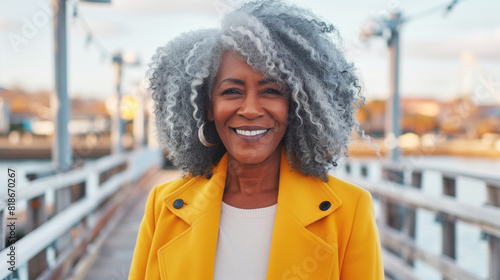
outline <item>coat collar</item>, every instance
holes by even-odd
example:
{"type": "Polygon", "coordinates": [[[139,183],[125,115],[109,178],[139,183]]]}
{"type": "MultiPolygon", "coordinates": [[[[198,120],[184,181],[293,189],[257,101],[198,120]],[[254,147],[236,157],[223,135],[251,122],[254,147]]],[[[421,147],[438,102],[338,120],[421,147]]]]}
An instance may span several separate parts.
{"type": "MultiPolygon", "coordinates": [[[[292,170],[287,158],[284,148],[281,148],[280,176],[278,205],[288,210],[291,214],[297,218],[304,227],[328,215],[337,209],[342,203],[340,199],[331,188],[330,186],[318,178],[307,176],[296,170],[292,170]],[[328,201],[332,204],[328,210],[323,211],[318,207],[322,201],[328,201]]],[[[188,184],[185,184],[171,193],[163,199],[164,204],[173,213],[190,225],[205,213],[213,209],[220,208],[227,174],[227,152],[213,170],[213,176],[209,179],[202,177],[196,177],[191,179],[188,184]],[[177,209],[172,205],[176,199],[183,199],[185,207],[177,209]]]]}
{"type": "Polygon", "coordinates": [[[213,169],[213,176],[209,179],[207,179],[203,176],[193,177],[186,183],[179,186],[163,199],[163,202],[168,209],[191,226],[192,224],[206,213],[212,210],[221,208],[223,194],[225,185],[227,169],[227,152],[213,169]],[[174,207],[174,202],[178,199],[182,199],[184,203],[183,207],[178,209],[174,207]]]}
{"type": "Polygon", "coordinates": [[[285,150],[282,149],[280,172],[280,177],[278,201],[278,205],[291,213],[299,221],[301,225],[305,227],[316,221],[317,221],[335,211],[342,203],[340,199],[331,188],[330,186],[319,178],[307,176],[296,170],[292,170],[287,158],[285,150]],[[318,207],[323,201],[327,201],[332,204],[325,212],[318,207]]]}
{"type": "MultiPolygon", "coordinates": [[[[297,170],[292,170],[283,147],[281,153],[278,205],[273,233],[268,272],[268,279],[281,279],[288,273],[293,273],[293,264],[299,264],[309,257],[321,256],[321,262],[316,261],[319,265],[310,276],[314,279],[329,279],[331,274],[335,248],[326,241],[310,232],[306,227],[327,216],[341,206],[342,202],[329,185],[318,178],[306,176],[297,170]],[[326,200],[332,205],[327,209],[320,209],[319,205],[326,200]],[[301,244],[299,249],[292,244],[301,244]]],[[[214,169],[213,176],[209,179],[202,177],[193,177],[173,189],[163,200],[166,207],[173,213],[189,225],[186,231],[163,246],[158,253],[162,278],[175,279],[212,279],[220,218],[222,198],[227,174],[227,153],[214,169]],[[184,270],[181,275],[178,268],[184,266],[199,267],[190,271],[188,276],[184,270]],[[174,208],[174,203],[178,199],[182,199],[185,203],[180,209],[174,208]],[[181,250],[186,257],[185,261],[170,256],[178,256],[181,250]]]]}

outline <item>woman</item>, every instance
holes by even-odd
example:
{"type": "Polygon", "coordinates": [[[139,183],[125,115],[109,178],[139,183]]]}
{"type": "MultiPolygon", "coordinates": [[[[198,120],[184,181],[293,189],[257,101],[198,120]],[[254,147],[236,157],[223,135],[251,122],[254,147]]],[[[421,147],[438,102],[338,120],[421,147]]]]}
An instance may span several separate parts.
{"type": "Polygon", "coordinates": [[[338,41],[333,41],[337,31],[308,11],[276,1],[267,1],[248,4],[223,17],[221,30],[202,30],[182,35],[158,50],[151,64],[150,79],[155,105],[158,139],[174,164],[188,173],[185,177],[156,187],[150,194],[138,237],[129,279],[383,279],[380,247],[370,194],[362,189],[328,175],[328,171],[347,151],[347,146],[353,126],[363,136],[353,115],[358,104],[360,84],[352,64],[346,62],[338,41]]]}

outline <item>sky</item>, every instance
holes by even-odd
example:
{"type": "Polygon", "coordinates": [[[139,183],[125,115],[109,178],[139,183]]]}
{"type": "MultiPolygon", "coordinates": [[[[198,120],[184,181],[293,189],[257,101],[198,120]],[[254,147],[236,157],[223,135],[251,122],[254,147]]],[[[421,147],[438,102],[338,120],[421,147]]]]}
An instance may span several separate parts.
{"type": "MultiPolygon", "coordinates": [[[[310,9],[338,28],[343,39],[347,56],[358,68],[365,85],[365,94],[369,99],[386,98],[390,92],[389,54],[385,40],[380,37],[363,42],[359,38],[360,30],[369,19],[385,16],[398,9],[407,20],[401,29],[400,90],[402,96],[449,100],[467,90],[477,91],[481,87],[500,101],[500,60],[500,0],[461,0],[449,13],[445,13],[445,8],[452,0],[296,0],[291,2],[310,9]]],[[[125,95],[143,84],[148,63],[156,48],[165,44],[171,39],[187,31],[207,27],[217,27],[224,8],[231,8],[244,0],[112,0],[111,4],[86,3],[81,1],[67,0],[68,91],[71,97],[98,98],[106,99],[114,95],[115,77],[110,56],[117,51],[135,54],[140,58],[140,66],[124,66],[122,86],[125,95]],[[93,35],[89,44],[88,29],[93,35]]],[[[51,0],[0,0],[0,87],[7,88],[16,86],[30,92],[54,89],[54,42],[51,0]]],[[[496,99],[487,98],[488,102],[496,99]]]]}

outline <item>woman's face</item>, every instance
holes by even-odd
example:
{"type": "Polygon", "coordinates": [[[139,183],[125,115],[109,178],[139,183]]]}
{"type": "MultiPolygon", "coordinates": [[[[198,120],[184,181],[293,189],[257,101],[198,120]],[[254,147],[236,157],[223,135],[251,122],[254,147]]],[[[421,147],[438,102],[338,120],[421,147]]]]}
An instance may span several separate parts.
{"type": "Polygon", "coordinates": [[[208,105],[208,121],[214,121],[218,133],[230,156],[234,158],[241,163],[250,164],[257,164],[262,162],[275,152],[286,131],[289,104],[288,99],[277,83],[264,80],[262,74],[254,71],[246,62],[242,61],[233,52],[226,52],[223,56],[219,70],[215,79],[214,87],[211,94],[212,103],[208,105]]]}

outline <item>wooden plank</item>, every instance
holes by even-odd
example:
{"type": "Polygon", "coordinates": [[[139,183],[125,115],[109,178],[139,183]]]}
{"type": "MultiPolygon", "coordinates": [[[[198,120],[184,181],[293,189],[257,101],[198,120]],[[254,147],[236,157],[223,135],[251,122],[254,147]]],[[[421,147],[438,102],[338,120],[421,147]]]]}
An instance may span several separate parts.
{"type": "MultiPolygon", "coordinates": [[[[47,219],[46,207],[45,202],[45,195],[41,195],[41,196],[28,200],[26,212],[26,233],[28,234],[44,223],[47,219]]],[[[42,250],[36,255],[28,262],[28,269],[29,279],[34,279],[43,273],[48,267],[46,255],[46,250],[42,250]]]]}
{"type": "Polygon", "coordinates": [[[361,172],[361,176],[366,177],[368,177],[368,167],[365,165],[361,165],[360,170],[361,168],[360,174],[361,172]]]}
{"type": "Polygon", "coordinates": [[[500,280],[500,238],[493,236],[489,236],[489,273],[490,275],[489,279],[494,280],[500,280]]]}
{"type": "MultiPolygon", "coordinates": [[[[407,236],[413,240],[415,239],[416,225],[416,212],[414,209],[408,208],[407,207],[405,215],[402,232],[407,236]]],[[[408,255],[403,255],[404,260],[405,260],[408,265],[413,266],[414,264],[413,259],[408,255]]]]}
{"type": "MultiPolygon", "coordinates": [[[[405,218],[405,226],[407,235],[413,239],[415,239],[416,229],[416,212],[414,209],[408,208],[408,212],[405,218]]],[[[411,175],[411,182],[410,182],[413,187],[420,190],[422,186],[422,172],[412,172],[411,175]]]]}
{"type": "MultiPolygon", "coordinates": [[[[495,280],[500,280],[500,238],[490,235],[488,236],[489,268],[489,273],[490,279],[495,280]]],[[[496,207],[500,207],[500,188],[491,184],[487,184],[487,204],[496,207]]]]}
{"type": "Polygon", "coordinates": [[[36,254],[35,256],[28,261],[28,278],[31,279],[37,279],[47,268],[46,254],[46,250],[44,249],[36,254]]]}
{"type": "Polygon", "coordinates": [[[2,250],[5,248],[6,244],[5,245],[6,227],[6,222],[5,208],[7,205],[4,201],[0,199],[0,223],[1,221],[0,230],[0,237],[1,235],[0,242],[0,250],[2,250]]]}
{"type": "Polygon", "coordinates": [[[385,180],[386,180],[400,184],[403,184],[404,178],[404,174],[403,170],[400,169],[400,167],[393,168],[383,167],[382,171],[382,175],[385,180]]]}
{"type": "Polygon", "coordinates": [[[500,187],[491,184],[487,184],[487,204],[490,205],[497,207],[500,207],[500,187]]]}
{"type": "Polygon", "coordinates": [[[410,280],[419,280],[422,279],[415,275],[411,267],[407,265],[397,256],[385,249],[382,249],[382,255],[384,267],[385,271],[401,279],[410,280]]]}
{"type": "MultiPolygon", "coordinates": [[[[404,209],[395,201],[387,201],[383,201],[388,205],[385,205],[386,210],[385,215],[386,213],[386,224],[397,230],[401,230],[403,226],[403,215],[404,209]]],[[[404,174],[402,170],[401,171],[399,166],[393,166],[389,167],[383,167],[382,171],[382,175],[384,179],[398,184],[402,184],[404,179],[404,174]]]]}
{"type": "MultiPolygon", "coordinates": [[[[454,220],[447,217],[447,215],[441,215],[442,233],[442,253],[447,256],[453,259],[456,259],[456,225],[454,220]]],[[[454,177],[442,176],[443,186],[443,194],[452,197],[456,197],[456,178],[454,177]]]]}
{"type": "Polygon", "coordinates": [[[345,177],[343,178],[370,191],[373,195],[403,204],[409,207],[426,209],[436,213],[446,213],[447,217],[461,220],[479,226],[485,231],[500,238],[500,208],[486,205],[480,207],[461,203],[452,198],[444,196],[440,197],[429,196],[409,186],[404,187],[398,186],[389,182],[375,182],[362,178],[345,177]]]}
{"type": "Polygon", "coordinates": [[[412,257],[412,259],[418,259],[428,264],[436,269],[444,276],[451,279],[481,280],[481,278],[458,266],[454,261],[454,260],[445,255],[437,256],[432,254],[417,246],[414,241],[403,234],[387,226],[379,225],[379,230],[382,244],[384,247],[400,251],[412,257]]]}
{"type": "Polygon", "coordinates": [[[45,201],[45,195],[42,195],[29,200],[28,200],[26,212],[26,234],[32,231],[42,224],[47,220],[46,206],[45,201]]]}
{"type": "MultiPolygon", "coordinates": [[[[413,172],[436,171],[446,176],[451,177],[464,177],[471,178],[487,182],[487,183],[492,184],[496,188],[500,188],[500,176],[491,175],[480,172],[468,170],[451,170],[446,168],[432,167],[424,167],[412,166],[408,169],[413,172]]],[[[386,161],[381,163],[383,167],[393,168],[397,168],[402,169],[401,163],[395,163],[390,161],[386,161]]],[[[366,160],[362,162],[367,162],[366,160]]]]}
{"type": "Polygon", "coordinates": [[[422,172],[417,171],[413,171],[411,177],[411,185],[416,188],[421,189],[422,185],[422,172]]]}

